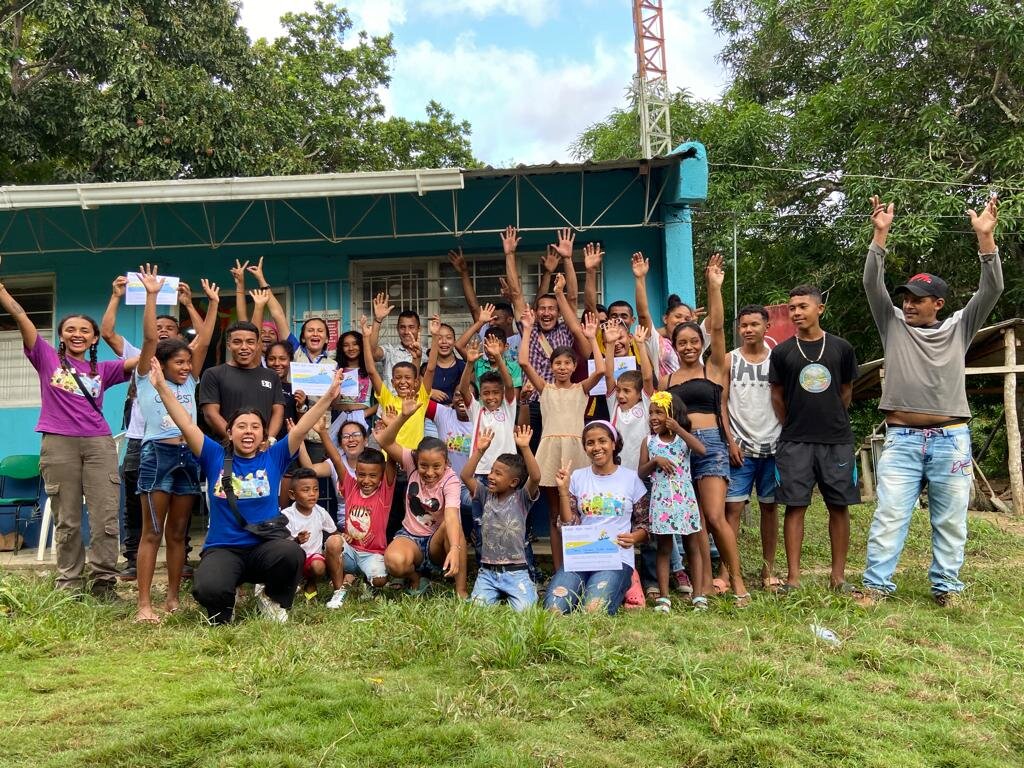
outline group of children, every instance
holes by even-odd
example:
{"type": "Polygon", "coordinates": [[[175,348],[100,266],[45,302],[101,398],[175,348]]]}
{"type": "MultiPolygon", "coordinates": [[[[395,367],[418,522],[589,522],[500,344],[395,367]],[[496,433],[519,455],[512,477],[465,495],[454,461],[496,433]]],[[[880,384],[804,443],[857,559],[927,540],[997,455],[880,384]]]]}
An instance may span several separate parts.
{"type": "MultiPolygon", "coordinates": [[[[208,480],[210,524],[192,592],[214,622],[231,621],[237,586],[252,581],[265,614],[283,622],[298,591],[312,601],[323,578],[334,586],[327,607],[339,609],[358,580],[371,589],[398,588],[422,596],[434,578],[451,578],[460,598],[524,610],[541,600],[548,611],[607,610],[646,603],[639,570],[651,573],[647,594],[657,612],[670,612],[672,581],[697,610],[708,608],[708,595],[732,593],[738,607],[750,604],[737,546],[740,513],[756,487],[761,513],[761,585],[768,591],[799,589],[804,514],[816,484],[828,508],[832,558],[830,585],[839,593],[858,593],[845,580],[850,504],[859,502],[853,441],[848,412],[857,363],[851,345],[821,328],[823,297],[813,285],[790,291],[789,314],[797,335],[768,349],[768,312],[757,304],[737,310],[738,349],[726,350],[722,256],[715,254],[706,266],[707,318],[671,295],[659,328],[648,310],[646,258],[632,254],[636,312],[627,300],[597,305],[596,275],[604,254],[595,243],[583,248],[585,279],[581,314],[571,232],[563,229],[545,257],[535,300],[527,303],[516,261],[518,234],[511,226],[501,236],[506,268],[501,305],[479,305],[462,252],[449,252],[474,320],[461,336],[438,316],[429,319],[426,361],[418,314],[406,309],[397,314],[398,345],[380,344],[381,327],[395,310],[383,293],[372,299],[372,315],[342,335],[332,356],[325,320],[306,320],[296,337],[258,262],[233,267],[238,320],[224,331],[229,361],[199,374],[214,330],[220,289],[203,280],[209,303],[205,319],[194,309],[187,284],[178,289],[198,333],[186,342],[174,317],[156,314],[156,297],[164,282],[154,264],[138,268],[146,293],[142,349],[133,348],[113,328],[126,279],[117,278],[102,325],[78,314],[60,320],[57,350],[38,334],[27,314],[0,283],[0,304],[17,322],[28,358],[41,377],[41,468],[56,511],[59,588],[78,589],[85,585],[80,503],[83,495],[93,518],[90,566],[94,595],[114,596],[117,531],[117,495],[96,478],[115,478],[117,459],[101,405],[107,388],[132,378],[126,418],[130,440],[122,469],[129,539],[138,542],[128,568],[139,583],[138,621],[159,622],[150,594],[157,549],[166,539],[169,583],[166,611],[177,610],[189,518],[204,475],[208,480]],[[544,491],[555,574],[544,584],[533,555],[528,517],[544,491]],[[332,384],[320,398],[292,389],[289,372],[294,362],[327,363],[336,368],[332,384]],[[563,533],[574,542],[613,538],[619,549],[591,571],[562,546],[563,533]],[[784,535],[788,567],[785,583],[773,574],[778,525],[776,502],[786,504],[784,535]],[[98,364],[97,347],[101,334],[121,360],[98,364]],[[477,577],[469,592],[468,546],[474,547],[477,577]],[[257,281],[250,318],[245,282],[250,274],[257,281]],[[713,547],[721,560],[717,579],[712,572],[713,547]]],[[[935,319],[946,284],[933,275],[918,275],[897,290],[908,293],[894,321],[925,335],[946,327],[935,319]]],[[[995,200],[972,218],[989,279],[969,305],[972,328],[982,321],[1000,288],[995,200]]],[[[905,405],[886,414],[891,429],[927,440],[949,434],[963,454],[962,406],[950,418],[905,405]]],[[[874,201],[873,290],[881,296],[878,264],[893,211],[874,201]]],[[[956,578],[963,555],[962,537],[935,599],[963,588],[956,578]]],[[[885,579],[890,579],[900,548],[887,542],[885,579]]],[[[962,392],[962,371],[946,384],[962,392]]],[[[868,585],[882,597],[895,587],[868,585]]],[[[880,513],[890,514],[882,485],[880,513]]]]}

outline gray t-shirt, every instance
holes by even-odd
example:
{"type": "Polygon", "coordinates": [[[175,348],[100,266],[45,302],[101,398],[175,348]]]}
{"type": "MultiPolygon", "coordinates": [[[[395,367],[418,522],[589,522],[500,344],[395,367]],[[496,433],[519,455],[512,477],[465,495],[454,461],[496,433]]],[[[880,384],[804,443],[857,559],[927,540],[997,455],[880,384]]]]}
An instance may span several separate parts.
{"type": "Polygon", "coordinates": [[[741,347],[730,352],[730,386],[727,403],[729,419],[734,438],[745,456],[760,458],[774,455],[778,439],[782,428],[772,407],[769,374],[771,354],[766,354],[762,362],[751,362],[744,356],[741,347]]]}
{"type": "Polygon", "coordinates": [[[532,505],[539,496],[539,490],[532,500],[523,487],[501,498],[493,497],[484,482],[479,482],[474,500],[482,505],[481,536],[482,540],[481,563],[495,565],[524,564],[526,560],[525,551],[526,519],[532,505]]]}
{"type": "Polygon", "coordinates": [[[885,371],[879,408],[883,411],[902,411],[968,418],[970,414],[965,388],[965,355],[974,336],[994,307],[1003,289],[1003,279],[999,254],[989,255],[981,259],[981,276],[978,289],[963,309],[957,311],[933,328],[920,328],[907,325],[901,308],[894,306],[884,283],[884,257],[887,251],[872,244],[868,250],[863,279],[869,305],[883,344],[885,359],[885,371]]]}

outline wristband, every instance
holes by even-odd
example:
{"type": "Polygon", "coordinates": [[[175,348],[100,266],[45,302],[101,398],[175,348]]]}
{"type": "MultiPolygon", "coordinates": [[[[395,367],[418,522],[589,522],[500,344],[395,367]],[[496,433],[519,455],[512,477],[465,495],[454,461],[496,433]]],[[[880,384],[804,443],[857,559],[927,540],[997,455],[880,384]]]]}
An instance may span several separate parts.
{"type": "Polygon", "coordinates": [[[261,285],[260,284],[259,289],[264,290],[268,290],[272,288],[272,286],[268,284],[266,285],[261,285]]]}

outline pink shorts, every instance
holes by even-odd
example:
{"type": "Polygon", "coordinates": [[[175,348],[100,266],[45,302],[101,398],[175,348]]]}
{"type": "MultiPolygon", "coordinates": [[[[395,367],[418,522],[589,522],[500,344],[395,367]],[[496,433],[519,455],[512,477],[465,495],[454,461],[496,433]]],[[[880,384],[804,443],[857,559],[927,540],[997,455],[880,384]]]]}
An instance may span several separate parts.
{"type": "Polygon", "coordinates": [[[303,578],[310,579],[314,578],[313,564],[316,562],[326,563],[325,557],[321,554],[313,554],[306,557],[303,568],[303,578]]]}

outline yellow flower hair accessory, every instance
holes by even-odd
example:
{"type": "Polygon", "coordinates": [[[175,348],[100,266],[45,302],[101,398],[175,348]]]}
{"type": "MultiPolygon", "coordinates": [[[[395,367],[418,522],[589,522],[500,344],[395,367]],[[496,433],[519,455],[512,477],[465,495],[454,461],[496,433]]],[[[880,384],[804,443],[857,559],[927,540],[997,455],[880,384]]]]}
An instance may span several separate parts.
{"type": "Polygon", "coordinates": [[[670,413],[671,412],[672,396],[668,391],[659,391],[652,394],[650,399],[651,399],[652,404],[656,405],[670,413]]]}

